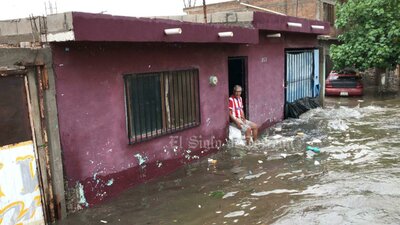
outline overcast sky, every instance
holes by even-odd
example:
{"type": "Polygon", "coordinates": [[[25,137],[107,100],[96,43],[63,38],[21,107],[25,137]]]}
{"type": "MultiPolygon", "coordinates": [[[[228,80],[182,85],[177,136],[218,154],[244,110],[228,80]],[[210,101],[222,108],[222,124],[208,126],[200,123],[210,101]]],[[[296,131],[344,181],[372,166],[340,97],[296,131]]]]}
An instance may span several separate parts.
{"type": "MultiPolygon", "coordinates": [[[[182,8],[184,7],[183,0],[50,0],[0,0],[0,20],[28,17],[32,14],[35,16],[40,15],[46,15],[45,7],[45,3],[48,5],[50,1],[54,9],[56,4],[58,13],[71,11],[75,11],[97,13],[103,12],[109,14],[131,16],[151,16],[180,15],[184,14],[182,8]]],[[[206,0],[207,4],[218,2],[228,1],[230,0],[206,0]]],[[[196,5],[202,5],[202,0],[196,0],[196,5]]],[[[47,12],[49,15],[49,8],[47,12]]]]}

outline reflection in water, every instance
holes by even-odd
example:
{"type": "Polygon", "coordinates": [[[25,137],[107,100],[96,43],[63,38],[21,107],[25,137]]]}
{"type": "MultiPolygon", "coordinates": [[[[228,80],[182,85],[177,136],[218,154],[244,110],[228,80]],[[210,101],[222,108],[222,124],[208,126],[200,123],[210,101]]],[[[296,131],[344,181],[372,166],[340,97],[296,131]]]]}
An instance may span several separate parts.
{"type": "Polygon", "coordinates": [[[351,107],[337,106],[335,101],[324,109],[316,109],[302,115],[300,119],[287,120],[269,129],[258,144],[248,147],[234,147],[223,150],[212,156],[216,163],[208,163],[207,159],[187,166],[183,169],[156,182],[141,185],[128,191],[115,200],[101,206],[73,215],[67,220],[58,224],[99,224],[100,219],[111,224],[397,224],[400,220],[400,100],[372,101],[359,101],[350,98],[351,107]],[[321,154],[305,150],[307,146],[320,147],[321,154]]]}

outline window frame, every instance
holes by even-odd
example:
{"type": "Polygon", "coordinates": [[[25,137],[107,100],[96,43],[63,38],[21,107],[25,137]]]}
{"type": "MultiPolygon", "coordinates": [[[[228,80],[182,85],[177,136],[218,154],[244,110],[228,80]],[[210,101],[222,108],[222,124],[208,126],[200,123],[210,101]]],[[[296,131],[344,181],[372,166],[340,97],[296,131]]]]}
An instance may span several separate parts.
{"type": "MultiPolygon", "coordinates": [[[[124,86],[124,91],[125,109],[127,134],[130,145],[147,141],[159,137],[193,128],[201,125],[201,113],[199,68],[186,68],[185,69],[169,70],[138,73],[127,73],[123,74],[124,86]],[[131,99],[131,95],[128,78],[135,76],[145,76],[147,75],[153,76],[155,75],[159,77],[160,81],[160,86],[161,118],[161,129],[156,128],[155,130],[145,131],[144,132],[140,131],[140,135],[135,133],[132,128],[134,119],[131,105],[134,100],[131,99]],[[179,95],[185,91],[189,90],[192,94],[191,99],[186,99],[183,105],[178,105],[179,114],[176,114],[175,101],[177,97],[183,101],[183,96],[179,95]],[[195,110],[191,112],[193,122],[176,122],[176,120],[181,120],[185,116],[184,111],[185,109],[189,110],[188,106],[195,110]],[[167,98],[165,90],[166,85],[170,88],[171,84],[173,89],[175,84],[181,85],[180,87],[176,87],[180,90],[175,94],[175,89],[169,90],[167,98]],[[190,88],[186,88],[190,85],[183,86],[186,84],[187,80],[183,84],[182,80],[182,76],[187,75],[188,71],[190,73],[187,79],[192,82],[190,88]],[[166,101],[170,103],[172,106],[166,107],[166,101]],[[175,80],[180,79],[181,84],[175,80]],[[168,83],[164,80],[167,76],[168,83]],[[165,117],[168,117],[169,121],[168,123],[165,117]],[[169,108],[168,115],[166,108],[169,108]],[[171,103],[171,99],[173,102],[173,106],[171,103]],[[173,115],[171,111],[175,111],[173,115]],[[171,121],[173,116],[173,124],[171,121]],[[174,93],[170,95],[171,91],[174,93]]],[[[186,111],[187,115],[186,116],[189,116],[188,111],[186,111]]]]}
{"type": "Polygon", "coordinates": [[[335,16],[336,18],[335,11],[335,5],[327,2],[323,2],[323,18],[322,18],[324,22],[329,22],[331,26],[333,26],[335,22],[335,16]]]}

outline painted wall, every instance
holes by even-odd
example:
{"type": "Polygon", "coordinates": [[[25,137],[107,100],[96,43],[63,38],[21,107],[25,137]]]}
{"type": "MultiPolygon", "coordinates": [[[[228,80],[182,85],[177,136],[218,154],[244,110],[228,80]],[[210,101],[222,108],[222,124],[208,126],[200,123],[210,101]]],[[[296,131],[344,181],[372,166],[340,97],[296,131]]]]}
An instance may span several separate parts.
{"type": "Polygon", "coordinates": [[[268,32],[261,31],[259,39],[261,44],[255,45],[242,45],[237,49],[232,51],[234,56],[248,56],[248,94],[249,108],[248,112],[250,120],[254,121],[263,129],[276,123],[282,120],[284,115],[284,97],[285,49],[300,48],[314,48],[318,45],[316,35],[287,33],[283,34],[281,38],[267,38],[268,32]]]}
{"type": "Polygon", "coordinates": [[[199,144],[210,139],[225,140],[228,117],[227,100],[228,96],[226,46],[218,45],[213,46],[169,44],[120,44],[78,43],[53,45],[60,132],[66,176],[70,187],[83,185],[83,190],[86,196],[81,198],[81,205],[94,204],[130,186],[172,171],[184,163],[196,159],[202,155],[207,154],[209,150],[194,151],[188,148],[188,139],[195,137],[199,144]],[[191,67],[199,68],[200,81],[201,125],[194,128],[157,138],[140,144],[128,145],[125,107],[124,84],[122,74],[183,69],[191,67]],[[208,75],[217,75],[220,83],[215,87],[211,87],[208,83],[208,75]],[[142,157],[146,162],[140,163],[142,157]],[[179,149],[173,149],[177,144],[179,149]]]}
{"type": "MultiPolygon", "coordinates": [[[[284,71],[284,47],[296,47],[297,38],[266,39],[265,33],[261,32],[261,45],[181,44],[79,43],[60,43],[52,45],[56,82],[60,132],[64,159],[64,166],[69,187],[81,190],[79,204],[83,206],[92,205],[117,194],[128,187],[171,172],[183,164],[199,158],[215,150],[215,148],[207,148],[207,142],[211,143],[209,147],[217,147],[226,138],[228,119],[228,71],[227,60],[229,56],[248,56],[249,108],[250,119],[265,127],[283,119],[284,91],[283,87],[284,71]],[[157,138],[140,144],[128,145],[126,121],[123,74],[185,69],[190,67],[199,68],[201,122],[200,126],[157,138]],[[220,81],[216,87],[211,87],[208,83],[209,75],[216,75],[220,81]],[[195,148],[188,148],[193,146],[193,140],[197,140],[195,148]]],[[[300,42],[301,46],[314,44],[316,40],[300,42]]],[[[302,37],[315,40],[315,35],[302,37]]]]}

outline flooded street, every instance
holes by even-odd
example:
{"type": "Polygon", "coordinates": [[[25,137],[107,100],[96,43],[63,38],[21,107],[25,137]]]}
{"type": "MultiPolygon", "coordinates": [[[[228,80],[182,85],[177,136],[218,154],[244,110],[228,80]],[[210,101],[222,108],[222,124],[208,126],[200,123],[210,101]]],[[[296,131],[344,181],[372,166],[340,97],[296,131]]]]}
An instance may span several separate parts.
{"type": "Polygon", "coordinates": [[[233,224],[400,224],[400,98],[394,98],[334,98],[326,100],[325,108],[316,109],[303,114],[300,119],[289,119],[270,128],[258,143],[250,147],[228,147],[206,159],[190,164],[171,175],[130,189],[114,200],[69,216],[67,219],[57,224],[233,224]],[[320,148],[320,154],[305,150],[307,146],[320,148]]]}

